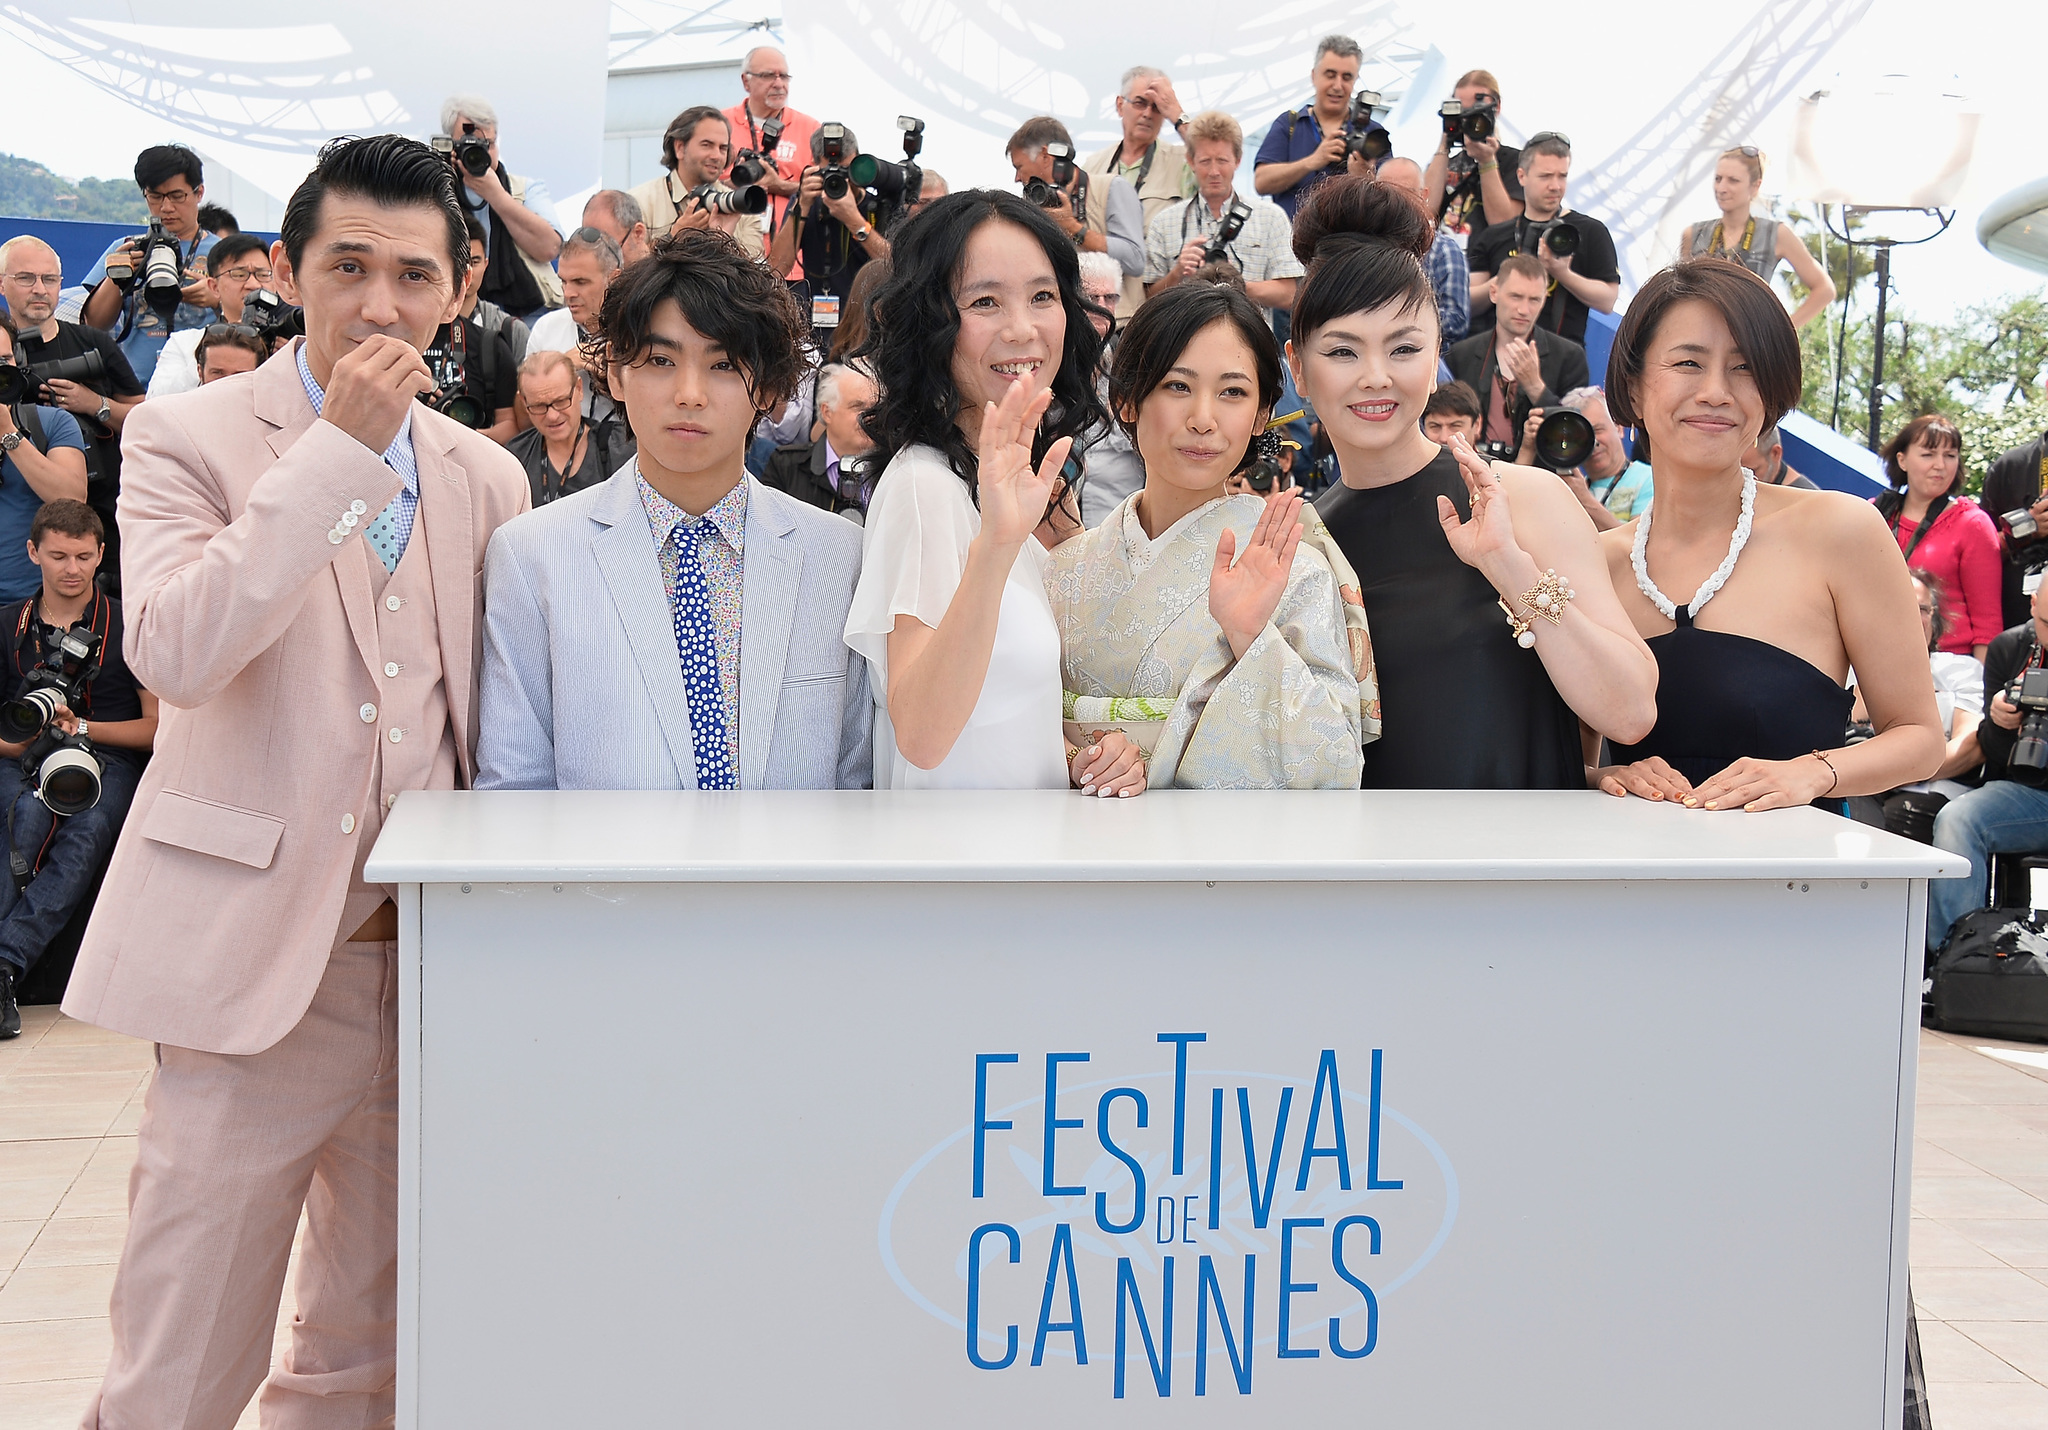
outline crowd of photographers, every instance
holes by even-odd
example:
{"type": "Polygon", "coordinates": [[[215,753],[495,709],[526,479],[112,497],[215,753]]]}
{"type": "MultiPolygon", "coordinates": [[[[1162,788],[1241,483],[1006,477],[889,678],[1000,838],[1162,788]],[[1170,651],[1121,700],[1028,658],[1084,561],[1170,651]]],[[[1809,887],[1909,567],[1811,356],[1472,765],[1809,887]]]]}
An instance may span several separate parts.
{"type": "MultiPolygon", "coordinates": [[[[1504,143],[1500,83],[1484,68],[1462,74],[1443,104],[1433,153],[1396,156],[1377,93],[1360,87],[1362,47],[1333,34],[1312,55],[1306,103],[1275,116],[1256,141],[1249,195],[1237,186],[1248,142],[1240,122],[1219,110],[1188,113],[1165,70],[1138,64],[1123,74],[1113,106],[1121,137],[1085,158],[1058,118],[1027,118],[1003,144],[1015,184],[1071,238],[1107,334],[1158,293],[1191,282],[1239,286],[1286,340],[1301,268],[1290,225],[1305,197],[1332,174],[1366,173],[1410,196],[1438,230],[1426,264],[1446,344],[1424,427],[1433,439],[1460,432],[1487,456],[1556,470],[1603,530],[1640,516],[1653,498],[1648,465],[1632,459],[1585,354],[1590,314],[1614,312],[1621,288],[1615,245],[1605,223],[1568,205],[1573,145],[1554,129],[1504,143]]],[[[763,45],[746,55],[738,104],[685,108],[663,133],[659,176],[629,191],[601,189],[566,228],[542,182],[506,167],[494,108],[478,95],[449,97],[433,145],[455,170],[471,250],[457,314],[423,353],[436,387],[421,400],[505,445],[526,471],[536,506],[603,481],[635,452],[634,433],[586,354],[608,284],[665,238],[715,227],[792,286],[810,316],[813,367],[798,396],[758,426],[747,466],[767,483],[859,522],[874,488],[860,416],[878,398],[874,375],[856,355],[871,293],[891,260],[891,236],[949,187],[919,161],[924,123],[901,116],[889,145],[866,150],[851,127],[794,109],[786,54],[763,45]]],[[[119,496],[122,424],[134,405],[252,370],[304,327],[272,268],[271,247],[205,200],[203,163],[189,148],[149,147],[133,170],[150,219],[146,233],[114,243],[71,290],[52,249],[29,236],[0,247],[0,449],[0,593],[18,627],[0,726],[0,790],[10,801],[12,880],[0,880],[0,990],[9,993],[88,894],[134,785],[94,763],[90,791],[54,748],[91,753],[95,737],[132,763],[146,758],[156,707],[119,663],[119,496]],[[8,715],[40,680],[59,715],[32,728],[8,715]],[[82,620],[98,637],[91,653],[67,655],[66,634],[82,620]],[[62,818],[67,770],[78,815],[62,818]],[[37,759],[61,788],[37,786],[37,759]]],[[[1967,500],[1913,498],[1911,455],[1889,454],[1905,501],[1889,513],[1908,559],[1949,508],[1948,527],[1919,556],[2003,541],[2002,600],[1976,592],[1962,647],[2014,691],[1974,701],[1953,733],[1953,774],[1982,768],[1990,781],[1920,832],[1968,852],[2048,848],[2048,677],[2033,625],[2048,617],[2026,574],[2048,564],[2048,437],[1995,466],[1984,492],[2004,536],[1961,530],[1967,500]],[[2018,690],[2026,673],[2041,677],[2038,703],[2018,690]]],[[[1725,155],[1714,182],[1724,221],[1686,229],[1688,251],[1724,253],[1764,275],[1789,261],[1812,292],[1794,319],[1808,320],[1834,293],[1799,241],[1771,219],[1742,220],[1762,178],[1761,155],[1747,147],[1725,155]]],[[[1127,437],[1113,424],[1082,439],[1082,518],[1091,525],[1144,479],[1127,437]]],[[[1290,440],[1270,481],[1316,489],[1333,471],[1328,449],[1289,378],[1277,419],[1290,440]]],[[[1951,634],[1964,601],[1960,583],[1931,573],[1926,607],[1951,634]]],[[[1768,432],[1753,455],[1759,479],[1807,486],[1768,432]]],[[[1874,817],[1933,819],[1939,796],[1878,807],[1874,817]]],[[[1973,895],[1944,884],[1959,913],[1973,895]]]]}

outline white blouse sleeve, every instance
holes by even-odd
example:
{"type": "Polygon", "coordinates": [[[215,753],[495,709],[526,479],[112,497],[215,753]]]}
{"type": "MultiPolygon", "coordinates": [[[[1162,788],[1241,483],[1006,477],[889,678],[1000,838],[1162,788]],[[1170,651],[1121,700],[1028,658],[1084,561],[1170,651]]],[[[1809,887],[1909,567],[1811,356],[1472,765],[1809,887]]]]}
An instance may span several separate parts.
{"type": "Polygon", "coordinates": [[[876,696],[885,695],[887,640],[899,615],[909,615],[930,628],[939,626],[963,576],[969,546],[979,527],[979,515],[964,483],[932,449],[920,446],[904,449],[890,462],[878,482],[864,526],[862,567],[844,632],[845,643],[871,663],[876,696]]]}

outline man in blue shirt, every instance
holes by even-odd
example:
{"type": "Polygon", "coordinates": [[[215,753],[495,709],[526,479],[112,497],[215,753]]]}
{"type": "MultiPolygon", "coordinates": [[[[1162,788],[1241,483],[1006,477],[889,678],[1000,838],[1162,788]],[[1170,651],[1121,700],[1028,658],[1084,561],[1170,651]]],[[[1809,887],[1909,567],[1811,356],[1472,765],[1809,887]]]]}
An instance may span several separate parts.
{"type": "MultiPolygon", "coordinates": [[[[1299,109],[1281,114],[1269,127],[1254,160],[1254,187],[1257,193],[1273,197],[1292,222],[1302,201],[1328,174],[1344,172],[1352,97],[1362,61],[1361,47],[1347,35],[1330,35],[1321,40],[1311,74],[1315,98],[1299,109]]],[[[1377,121],[1370,121],[1368,130],[1386,131],[1377,121]]]]}
{"type": "MultiPolygon", "coordinates": [[[[41,572],[27,553],[29,533],[36,514],[45,501],[61,499],[84,501],[87,492],[85,442],[76,418],[59,407],[0,405],[0,601],[20,601],[42,589],[41,572]]],[[[0,323],[0,365],[16,363],[12,327],[0,323]]]]}
{"type": "Polygon", "coordinates": [[[162,145],[143,150],[136,162],[133,174],[151,215],[178,244],[179,270],[185,280],[179,304],[167,315],[146,301],[144,286],[144,256],[139,239],[125,238],[111,246],[84,280],[89,294],[81,316],[86,324],[113,333],[140,383],[146,387],[154,371],[157,356],[172,331],[201,327],[216,319],[213,293],[201,262],[217,238],[200,226],[198,215],[204,200],[203,167],[198,154],[183,145],[162,145]],[[127,281],[107,276],[108,263],[119,255],[131,270],[127,281]]]}

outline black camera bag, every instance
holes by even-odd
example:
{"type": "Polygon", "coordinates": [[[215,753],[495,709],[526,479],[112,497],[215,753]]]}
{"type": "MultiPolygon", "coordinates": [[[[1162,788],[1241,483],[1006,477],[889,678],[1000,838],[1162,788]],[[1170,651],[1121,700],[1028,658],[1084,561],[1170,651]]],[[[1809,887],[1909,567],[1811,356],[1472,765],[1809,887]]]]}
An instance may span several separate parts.
{"type": "Polygon", "coordinates": [[[1973,911],[1957,921],[1933,963],[1924,1021],[1937,1030],[2048,1043],[2048,929],[2034,910],[1993,908],[1973,911]]]}

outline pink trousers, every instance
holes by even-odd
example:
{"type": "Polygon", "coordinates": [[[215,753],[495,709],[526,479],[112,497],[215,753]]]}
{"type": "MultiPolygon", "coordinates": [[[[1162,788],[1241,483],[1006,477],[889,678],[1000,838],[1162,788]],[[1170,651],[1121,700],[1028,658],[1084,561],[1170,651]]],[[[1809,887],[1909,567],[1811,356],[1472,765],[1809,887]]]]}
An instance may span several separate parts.
{"type": "Polygon", "coordinates": [[[219,1055],[160,1045],[130,1184],[128,1233],[111,1300],[113,1350],[109,1370],[81,1425],[92,1430],[231,1430],[268,1370],[283,1282],[302,1206],[309,1220],[295,1287],[298,1310],[282,1365],[263,1388],[259,1414],[265,1430],[354,1430],[393,1424],[396,1296],[397,1045],[396,944],[346,943],[337,945],[307,1014],[279,1044],[252,1056],[219,1055]]]}

